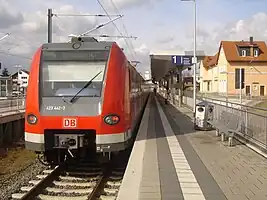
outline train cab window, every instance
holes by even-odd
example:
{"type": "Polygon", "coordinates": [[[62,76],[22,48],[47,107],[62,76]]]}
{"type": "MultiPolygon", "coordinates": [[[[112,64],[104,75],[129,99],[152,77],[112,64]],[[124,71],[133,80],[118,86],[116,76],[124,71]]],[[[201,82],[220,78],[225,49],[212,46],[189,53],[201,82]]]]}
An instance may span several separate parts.
{"type": "Polygon", "coordinates": [[[43,97],[60,96],[72,96],[76,94],[80,89],[84,87],[88,81],[98,74],[98,75],[87,88],[82,91],[78,96],[98,97],[101,96],[101,92],[106,63],[107,62],[101,62],[73,61],[45,61],[42,66],[42,70],[41,81],[42,85],[41,89],[43,97]]]}

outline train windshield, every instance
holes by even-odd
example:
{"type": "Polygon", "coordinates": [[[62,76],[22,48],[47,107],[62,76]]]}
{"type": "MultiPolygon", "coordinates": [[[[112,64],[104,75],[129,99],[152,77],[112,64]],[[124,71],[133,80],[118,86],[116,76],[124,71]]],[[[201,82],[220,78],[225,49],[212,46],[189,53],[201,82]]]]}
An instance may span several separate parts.
{"type": "Polygon", "coordinates": [[[102,60],[98,60],[78,59],[75,62],[73,58],[65,57],[67,59],[43,59],[42,66],[41,83],[42,81],[42,97],[52,97],[56,96],[67,97],[72,97],[82,88],[87,84],[89,80],[93,78],[97,73],[101,72],[92,82],[89,86],[80,92],[77,96],[92,97],[100,97],[101,93],[104,76],[105,69],[106,65],[106,61],[102,60]]]}

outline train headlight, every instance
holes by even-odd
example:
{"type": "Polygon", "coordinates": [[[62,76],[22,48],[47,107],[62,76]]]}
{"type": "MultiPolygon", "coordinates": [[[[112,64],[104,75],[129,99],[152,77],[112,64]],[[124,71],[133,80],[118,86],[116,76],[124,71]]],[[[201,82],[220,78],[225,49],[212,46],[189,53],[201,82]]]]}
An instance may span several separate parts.
{"type": "Polygon", "coordinates": [[[119,116],[115,115],[112,114],[112,115],[105,116],[104,118],[104,122],[109,125],[113,125],[118,124],[120,120],[119,116]]]}
{"type": "Polygon", "coordinates": [[[38,119],[37,118],[34,114],[31,114],[27,115],[27,122],[32,125],[36,124],[38,119]]]}

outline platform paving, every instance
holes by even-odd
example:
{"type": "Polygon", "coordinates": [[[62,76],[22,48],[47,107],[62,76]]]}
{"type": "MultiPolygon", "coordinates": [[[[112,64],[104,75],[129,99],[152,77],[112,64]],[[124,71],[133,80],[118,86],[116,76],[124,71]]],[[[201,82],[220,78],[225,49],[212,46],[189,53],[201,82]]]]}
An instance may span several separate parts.
{"type": "MultiPolygon", "coordinates": [[[[228,200],[260,200],[267,199],[267,160],[263,157],[246,146],[236,141],[236,145],[232,147],[228,147],[227,144],[221,142],[219,137],[216,136],[214,131],[194,131],[192,122],[193,120],[193,115],[191,111],[186,108],[175,108],[171,105],[164,105],[162,98],[160,101],[163,107],[163,109],[174,131],[182,133],[184,139],[178,138],[180,142],[181,146],[192,146],[198,157],[205,167],[216,181],[228,200]]],[[[190,166],[194,172],[198,169],[203,167],[203,165],[199,165],[193,164],[193,159],[190,166]]],[[[196,178],[199,180],[201,179],[196,172],[196,178]]],[[[185,155],[190,154],[190,151],[185,151],[185,155]]],[[[200,185],[203,190],[203,192],[205,187],[201,186],[202,182],[200,181],[200,185]]],[[[207,176],[203,175],[203,179],[207,176]]],[[[208,189],[212,191],[212,188],[208,189]]]]}
{"type": "MultiPolygon", "coordinates": [[[[140,127],[135,145],[141,147],[141,150],[134,148],[131,156],[128,165],[117,200],[122,200],[126,199],[133,200],[157,199],[176,200],[225,200],[227,199],[217,183],[196,152],[184,133],[189,130],[193,135],[195,131],[190,129],[184,130],[183,126],[179,127],[181,122],[177,123],[174,120],[170,121],[171,116],[168,112],[169,109],[174,110],[176,109],[160,105],[161,100],[157,101],[152,95],[148,104],[140,127]]],[[[179,117],[189,121],[190,119],[181,114],[179,117]]]]}

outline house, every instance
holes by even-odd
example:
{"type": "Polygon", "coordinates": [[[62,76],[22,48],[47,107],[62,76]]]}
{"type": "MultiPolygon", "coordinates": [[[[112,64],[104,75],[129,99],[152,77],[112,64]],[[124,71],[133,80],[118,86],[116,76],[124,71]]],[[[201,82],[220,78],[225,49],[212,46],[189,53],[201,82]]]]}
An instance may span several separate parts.
{"type": "Polygon", "coordinates": [[[252,96],[262,96],[266,95],[267,79],[267,47],[265,41],[254,41],[252,36],[251,38],[250,36],[249,41],[221,41],[217,54],[213,56],[206,56],[201,63],[200,72],[200,91],[205,92],[225,94],[234,94],[232,95],[240,94],[239,84],[240,74],[241,76],[241,80],[245,80],[242,83],[241,91],[243,95],[252,96]]]}
{"type": "Polygon", "coordinates": [[[18,71],[20,72],[16,72],[11,75],[13,85],[12,87],[13,89],[11,90],[15,91],[19,91],[18,90],[22,92],[23,93],[25,93],[26,89],[28,85],[29,73],[27,70],[22,69],[20,70],[18,71]]]}

